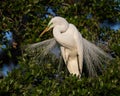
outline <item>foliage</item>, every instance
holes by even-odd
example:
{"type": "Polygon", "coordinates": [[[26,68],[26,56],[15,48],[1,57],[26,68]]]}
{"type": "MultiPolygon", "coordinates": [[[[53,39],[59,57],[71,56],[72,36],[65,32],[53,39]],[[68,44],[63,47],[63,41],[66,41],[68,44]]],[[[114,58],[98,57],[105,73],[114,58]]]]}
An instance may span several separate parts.
{"type": "Polygon", "coordinates": [[[120,71],[120,59],[118,58],[116,58],[110,66],[111,67],[107,68],[104,74],[98,77],[94,78],[87,78],[83,76],[80,80],[76,76],[70,75],[69,76],[64,73],[64,70],[63,73],[62,71],[60,76],[57,76],[57,70],[51,65],[53,64],[47,64],[43,66],[40,66],[36,64],[30,63],[29,61],[25,61],[20,63],[21,67],[18,69],[13,70],[11,73],[9,73],[8,77],[3,78],[5,79],[0,80],[0,91],[2,95],[6,94],[14,96],[18,96],[20,94],[24,96],[29,96],[35,95],[35,96],[39,95],[46,96],[46,95],[53,96],[69,95],[70,96],[78,95],[83,96],[105,96],[109,94],[111,96],[115,96],[119,94],[120,94],[120,81],[119,83],[120,77],[119,73],[120,71]],[[115,63],[116,61],[116,65],[115,63]]]}
{"type": "MultiPolygon", "coordinates": [[[[88,78],[83,76],[80,80],[75,76],[66,74],[65,68],[64,67],[58,76],[57,66],[55,66],[59,64],[53,64],[52,61],[46,64],[38,65],[33,61],[29,58],[24,58],[23,55],[18,57],[22,58],[18,61],[19,65],[19,68],[14,70],[1,80],[0,78],[0,95],[16,96],[20,95],[27,96],[36,95],[34,96],[40,95],[47,96],[45,95],[56,96],[60,96],[65,95],[74,96],[78,95],[83,96],[105,96],[109,94],[111,96],[118,96],[120,93],[120,64],[120,30],[114,31],[107,27],[101,27],[101,23],[102,23],[106,20],[111,23],[120,21],[119,11],[120,11],[119,7],[120,3],[118,0],[60,0],[21,0],[0,0],[0,31],[2,34],[0,34],[0,42],[4,37],[3,33],[10,30],[13,34],[14,38],[18,45],[16,50],[27,44],[35,43],[48,38],[52,37],[51,33],[45,35],[41,38],[38,36],[42,30],[46,27],[50,18],[54,15],[48,11],[51,9],[57,15],[61,16],[65,18],[70,22],[76,25],[76,26],[84,37],[89,40],[95,43],[103,43],[107,42],[106,47],[101,47],[106,51],[114,55],[114,59],[109,65],[103,75],[95,78],[88,78]]],[[[8,53],[11,54],[9,47],[8,49],[8,53]]],[[[3,45],[1,41],[0,45],[3,45]]]]}

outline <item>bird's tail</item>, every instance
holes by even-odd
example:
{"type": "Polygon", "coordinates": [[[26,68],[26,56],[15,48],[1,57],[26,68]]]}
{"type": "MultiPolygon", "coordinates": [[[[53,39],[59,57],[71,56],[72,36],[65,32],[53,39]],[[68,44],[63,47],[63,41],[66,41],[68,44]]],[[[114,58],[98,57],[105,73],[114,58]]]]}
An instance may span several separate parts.
{"type": "Polygon", "coordinates": [[[83,66],[86,72],[84,73],[87,73],[88,76],[93,76],[91,77],[95,76],[99,75],[98,74],[103,72],[103,70],[106,66],[107,59],[109,58],[109,59],[113,57],[110,56],[105,52],[101,49],[97,47],[97,46],[83,38],[83,51],[84,57],[83,55],[84,61],[84,65],[83,66]]]}

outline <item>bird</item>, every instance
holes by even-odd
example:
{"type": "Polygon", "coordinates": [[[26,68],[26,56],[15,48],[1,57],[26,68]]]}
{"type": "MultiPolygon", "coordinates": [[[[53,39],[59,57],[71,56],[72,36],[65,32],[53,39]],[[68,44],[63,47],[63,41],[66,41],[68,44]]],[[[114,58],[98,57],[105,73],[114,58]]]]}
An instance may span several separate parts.
{"type": "Polygon", "coordinates": [[[45,45],[47,46],[45,51],[51,50],[54,46],[58,46],[63,59],[66,66],[70,74],[76,75],[77,77],[81,78],[83,71],[83,69],[84,65],[86,69],[89,76],[93,76],[93,77],[98,75],[98,72],[102,72],[103,68],[104,67],[103,62],[106,62],[106,58],[111,58],[111,56],[109,55],[100,48],[98,47],[94,44],[82,37],[81,33],[79,31],[74,24],[69,23],[65,18],[58,16],[54,16],[49,22],[47,26],[44,31],[40,34],[40,37],[47,32],[49,32],[49,30],[53,29],[53,37],[55,38],[51,39],[35,44],[33,44],[34,47],[38,45],[40,46],[45,45]],[[48,47],[47,45],[48,43],[48,47]]]}

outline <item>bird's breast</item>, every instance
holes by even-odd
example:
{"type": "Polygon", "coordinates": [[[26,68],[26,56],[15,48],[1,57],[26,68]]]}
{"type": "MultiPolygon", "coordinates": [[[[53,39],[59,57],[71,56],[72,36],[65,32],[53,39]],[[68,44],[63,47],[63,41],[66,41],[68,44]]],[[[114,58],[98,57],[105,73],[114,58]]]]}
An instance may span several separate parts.
{"type": "Polygon", "coordinates": [[[72,32],[66,31],[65,33],[61,33],[61,39],[63,39],[61,40],[62,41],[61,44],[62,46],[69,48],[69,49],[73,49],[74,47],[76,47],[76,44],[75,43],[76,43],[74,39],[74,37],[72,32]],[[63,41],[62,40],[63,40],[63,41]]]}

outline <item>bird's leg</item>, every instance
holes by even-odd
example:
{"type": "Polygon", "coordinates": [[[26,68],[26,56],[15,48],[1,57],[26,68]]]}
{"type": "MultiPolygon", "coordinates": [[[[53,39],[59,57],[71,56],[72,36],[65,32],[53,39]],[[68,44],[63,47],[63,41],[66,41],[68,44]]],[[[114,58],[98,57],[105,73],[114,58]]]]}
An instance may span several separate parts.
{"type": "Polygon", "coordinates": [[[82,71],[79,64],[80,63],[79,60],[79,55],[77,55],[77,59],[78,65],[79,75],[79,79],[81,77],[82,71]]]}
{"type": "Polygon", "coordinates": [[[65,63],[67,67],[66,69],[65,67],[65,73],[68,75],[70,73],[68,68],[69,56],[69,54],[66,58],[66,62],[65,63]]]}

